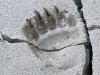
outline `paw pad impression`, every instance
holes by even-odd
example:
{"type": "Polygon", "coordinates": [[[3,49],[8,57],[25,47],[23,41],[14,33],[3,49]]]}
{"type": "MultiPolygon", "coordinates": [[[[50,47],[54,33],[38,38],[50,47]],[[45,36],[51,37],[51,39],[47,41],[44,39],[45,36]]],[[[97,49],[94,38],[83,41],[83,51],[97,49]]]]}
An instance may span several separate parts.
{"type": "MultiPolygon", "coordinates": [[[[35,48],[34,47],[35,53],[35,54],[41,58],[42,59],[49,62],[50,64],[58,67],[62,67],[63,61],[64,63],[64,64],[69,61],[62,60],[62,61],[53,62],[55,61],[50,62],[49,59],[51,56],[53,61],[54,58],[54,61],[57,57],[55,57],[57,54],[57,53],[53,52],[50,52],[52,53],[41,51],[43,50],[47,51],[52,50],[50,51],[59,50],[64,50],[62,49],[66,50],[67,49],[65,48],[70,46],[79,44],[87,42],[84,26],[82,23],[80,18],[75,16],[69,12],[65,11],[66,10],[60,11],[59,10],[55,5],[54,8],[53,13],[50,13],[47,9],[43,8],[44,12],[44,14],[42,14],[42,17],[39,12],[35,10],[35,12],[34,10],[35,16],[29,19],[26,19],[26,21],[28,25],[25,26],[24,31],[25,34],[28,39],[36,46],[40,49],[42,50],[39,51],[35,48]],[[56,63],[56,64],[53,63],[57,62],[56,63]]],[[[58,58],[58,60],[63,59],[58,57],[58,58]]],[[[58,55],[59,55],[59,53],[58,51],[58,55]]]]}

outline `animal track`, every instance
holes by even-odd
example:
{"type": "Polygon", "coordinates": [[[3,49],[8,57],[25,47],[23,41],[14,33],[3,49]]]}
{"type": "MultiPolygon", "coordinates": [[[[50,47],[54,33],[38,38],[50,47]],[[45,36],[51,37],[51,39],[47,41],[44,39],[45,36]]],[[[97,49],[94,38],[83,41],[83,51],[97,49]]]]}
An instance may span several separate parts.
{"type": "Polygon", "coordinates": [[[74,56],[78,56],[73,53],[74,52],[67,51],[68,48],[67,47],[74,45],[79,45],[87,42],[86,36],[84,28],[84,26],[81,21],[80,18],[75,19],[77,18],[72,14],[69,13],[69,12],[62,10],[64,11],[59,11],[57,7],[54,6],[53,14],[49,13],[47,9],[43,8],[44,12],[43,16],[41,16],[39,12],[35,10],[34,13],[35,11],[35,16],[31,18],[26,20],[26,21],[28,25],[26,25],[23,29],[23,33],[24,31],[25,35],[31,43],[33,43],[34,46],[32,46],[34,52],[39,58],[47,63],[47,65],[51,65],[56,67],[63,68],[74,67],[75,65],[75,64],[79,63],[77,59],[80,59],[78,58],[73,58],[74,56]],[[72,59],[69,59],[69,57],[72,57],[72,59]],[[69,53],[72,55],[67,55],[69,53]],[[65,56],[64,54],[65,52],[65,56]]]}
{"type": "Polygon", "coordinates": [[[3,39],[11,43],[16,43],[25,42],[31,45],[33,51],[36,55],[37,56],[41,59],[47,63],[47,65],[50,65],[61,68],[65,68],[74,67],[80,61],[77,61],[82,59],[75,57],[74,59],[74,56],[77,56],[77,52],[75,53],[72,51],[68,51],[70,50],[69,46],[72,46],[84,44],[87,42],[87,37],[85,31],[84,25],[82,24],[81,19],[75,16],[64,10],[60,12],[56,6],[54,6],[53,14],[49,13],[47,9],[43,8],[44,12],[43,16],[41,16],[39,12],[35,10],[35,16],[29,19],[26,19],[27,24],[23,29],[23,31],[25,35],[28,39],[28,41],[19,39],[12,39],[5,35],[4,35],[1,33],[3,39]],[[72,55],[68,55],[69,52],[72,55]],[[70,58],[72,59],[69,59],[70,58]]]}
{"type": "MultiPolygon", "coordinates": [[[[27,19],[26,20],[26,21],[28,25],[25,26],[23,30],[25,34],[28,38],[31,41],[29,42],[33,41],[31,42],[40,49],[46,51],[61,50],[61,49],[69,46],[72,45],[80,44],[81,42],[85,41],[86,43],[86,39],[84,40],[83,41],[83,37],[85,37],[84,33],[85,32],[81,33],[80,34],[81,30],[84,30],[84,27],[83,29],[78,27],[77,24],[76,19],[74,15],[70,14],[66,11],[62,10],[64,11],[59,11],[57,7],[54,6],[54,14],[49,13],[47,9],[43,8],[44,12],[43,16],[39,15],[41,14],[35,10],[34,13],[35,11],[35,16],[33,18],[27,19]]],[[[81,24],[80,25],[81,27],[81,24]]]]}

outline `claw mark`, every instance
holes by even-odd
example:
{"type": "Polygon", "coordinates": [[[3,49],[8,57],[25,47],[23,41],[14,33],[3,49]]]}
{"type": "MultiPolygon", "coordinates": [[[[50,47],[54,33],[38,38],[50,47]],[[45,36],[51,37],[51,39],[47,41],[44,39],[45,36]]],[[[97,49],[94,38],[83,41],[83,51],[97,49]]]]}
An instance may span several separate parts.
{"type": "Polygon", "coordinates": [[[29,24],[32,29],[33,27],[33,26],[30,20],[28,19],[26,19],[26,21],[28,24],[28,26],[29,24]]]}
{"type": "Polygon", "coordinates": [[[36,10],[34,11],[36,15],[34,18],[36,22],[37,28],[37,30],[39,34],[43,34],[47,32],[48,30],[47,31],[47,26],[46,26],[44,21],[38,12],[36,10]]]}
{"type": "Polygon", "coordinates": [[[39,38],[39,36],[33,24],[32,24],[30,19],[26,19],[26,23],[27,21],[28,25],[27,24],[24,30],[25,34],[29,39],[30,37],[32,41],[34,39],[35,40],[39,38]]]}
{"type": "Polygon", "coordinates": [[[45,12],[45,13],[49,18],[51,16],[49,12],[48,13],[47,9],[43,8],[45,12]]]}
{"type": "Polygon", "coordinates": [[[55,12],[59,15],[60,12],[59,11],[57,7],[55,5],[54,8],[55,12]]]}
{"type": "Polygon", "coordinates": [[[56,17],[58,26],[61,27],[61,28],[66,26],[67,24],[67,20],[65,16],[65,13],[68,11],[59,11],[57,7],[55,6],[54,5],[54,9],[55,17],[56,17]]]}
{"type": "Polygon", "coordinates": [[[45,8],[43,8],[44,10],[44,15],[46,19],[47,23],[46,22],[47,27],[51,30],[54,30],[56,27],[56,22],[53,15],[48,12],[45,8]]]}
{"type": "Polygon", "coordinates": [[[34,10],[35,15],[36,15],[39,20],[42,20],[42,18],[38,11],[34,10]]]}

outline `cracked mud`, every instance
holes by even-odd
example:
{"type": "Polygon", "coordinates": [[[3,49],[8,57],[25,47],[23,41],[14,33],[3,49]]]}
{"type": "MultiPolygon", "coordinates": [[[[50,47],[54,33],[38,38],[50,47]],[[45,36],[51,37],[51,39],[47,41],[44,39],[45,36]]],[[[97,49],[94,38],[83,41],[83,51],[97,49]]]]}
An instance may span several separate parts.
{"type": "MultiPolygon", "coordinates": [[[[67,15],[68,11],[62,10],[64,11],[58,11],[60,10],[56,7],[54,7],[54,14],[47,12],[49,11],[45,8],[43,8],[44,12],[44,16],[41,16],[39,12],[35,10],[35,16],[31,18],[26,20],[27,24],[29,24],[24,27],[23,31],[25,35],[28,39],[28,41],[20,39],[12,39],[9,37],[1,33],[1,37],[2,36],[0,40],[5,40],[11,43],[20,43],[24,42],[30,44],[28,45],[32,45],[34,50],[35,50],[35,54],[41,59],[45,57],[43,56],[47,54],[47,58],[45,58],[45,62],[48,58],[49,57],[51,57],[59,60],[60,58],[54,58],[57,56],[54,56],[54,52],[62,50],[67,48],[68,47],[79,45],[84,45],[86,49],[88,49],[87,55],[88,59],[89,62],[86,62],[83,73],[83,75],[92,75],[92,61],[91,63],[92,57],[92,47],[89,35],[88,30],[94,30],[95,28],[100,29],[100,27],[95,25],[91,27],[87,28],[86,21],[83,14],[81,1],[79,0],[74,0],[76,5],[78,6],[78,11],[80,14],[82,20],[84,24],[83,28],[83,32],[81,33],[79,33],[80,30],[77,25],[77,20],[74,15],[70,14],[72,15],[67,15]],[[83,39],[83,37],[85,36],[87,38],[83,39]],[[82,40],[80,40],[77,42],[78,39],[82,39],[82,40]],[[84,35],[80,35],[83,34],[86,33],[86,35],[84,35]],[[70,44],[69,41],[72,41],[70,44]],[[35,22],[33,20],[34,18],[35,22]],[[67,18],[66,15],[68,16],[67,18]],[[48,54],[46,53],[49,52],[48,54]]],[[[57,65],[52,62],[49,62],[49,64],[54,66],[62,68],[62,67],[66,68],[67,67],[68,69],[71,65],[72,68],[75,64],[76,63],[72,63],[69,65],[70,62],[69,62],[66,67],[65,64],[67,62],[69,61],[63,61],[64,63],[64,65],[61,60],[60,62],[58,61],[57,65]]],[[[74,61],[76,61],[75,59],[74,61]]]]}
{"type": "Polygon", "coordinates": [[[75,67],[75,64],[79,63],[79,61],[77,61],[81,59],[77,58],[73,59],[74,55],[75,57],[77,53],[75,55],[74,53],[69,51],[67,52],[68,47],[80,45],[83,45],[88,42],[87,41],[85,32],[84,32],[85,30],[81,21],[79,20],[81,20],[79,17],[78,22],[75,16],[64,10],[60,11],[59,10],[55,5],[54,8],[54,12],[53,14],[49,13],[47,9],[45,8],[43,8],[44,12],[44,16],[41,16],[39,12],[35,10],[35,12],[34,10],[35,16],[29,19],[26,19],[26,21],[28,25],[25,25],[24,29],[23,27],[23,31],[25,35],[28,39],[28,41],[20,39],[12,39],[9,37],[1,33],[3,40],[5,40],[11,43],[19,43],[23,42],[27,43],[32,46],[33,49],[36,55],[37,56],[44,61],[49,64],[55,67],[62,68],[68,68],[75,67]],[[67,58],[69,57],[68,55],[64,55],[63,52],[67,54],[68,53],[70,53],[70,56],[72,59],[67,58]],[[60,54],[60,50],[63,53],[61,54],[60,54]],[[61,57],[57,57],[60,55],[61,57]],[[77,25],[81,24],[80,25],[80,26],[77,25]],[[46,53],[49,52],[51,53],[46,53]],[[63,61],[62,59],[63,57],[63,61]],[[51,58],[51,62],[50,60],[51,58]],[[56,65],[55,63],[56,61],[56,65]],[[65,60],[66,59],[68,60],[65,60]]]}

